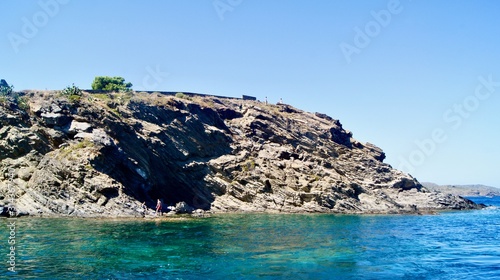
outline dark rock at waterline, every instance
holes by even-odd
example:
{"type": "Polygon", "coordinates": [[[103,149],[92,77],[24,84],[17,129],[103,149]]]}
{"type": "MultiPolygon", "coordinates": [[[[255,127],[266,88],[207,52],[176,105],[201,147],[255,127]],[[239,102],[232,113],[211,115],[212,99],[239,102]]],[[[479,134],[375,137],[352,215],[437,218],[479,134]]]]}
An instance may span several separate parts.
{"type": "Polygon", "coordinates": [[[29,214],[28,212],[22,211],[20,212],[13,208],[6,206],[0,206],[0,217],[5,217],[10,218],[17,217],[28,216],[29,214]]]}
{"type": "Polygon", "coordinates": [[[180,202],[178,203],[177,203],[173,211],[178,214],[184,214],[188,213],[188,214],[192,213],[195,209],[186,203],[184,202],[180,202]]]}
{"type": "Polygon", "coordinates": [[[10,217],[9,208],[6,206],[0,206],[0,217],[10,217]]]}

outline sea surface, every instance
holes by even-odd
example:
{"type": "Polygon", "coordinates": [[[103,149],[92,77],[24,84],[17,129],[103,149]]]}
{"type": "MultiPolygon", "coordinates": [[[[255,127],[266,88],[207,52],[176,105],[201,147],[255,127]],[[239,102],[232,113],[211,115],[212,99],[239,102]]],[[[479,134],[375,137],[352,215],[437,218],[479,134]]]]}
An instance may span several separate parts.
{"type": "Polygon", "coordinates": [[[15,240],[15,272],[9,271],[10,245],[8,244],[11,219],[0,219],[0,254],[2,261],[0,279],[500,279],[500,197],[470,199],[493,206],[480,210],[445,212],[434,215],[355,215],[235,214],[214,216],[207,218],[170,221],[26,218],[16,219],[15,240]]]}

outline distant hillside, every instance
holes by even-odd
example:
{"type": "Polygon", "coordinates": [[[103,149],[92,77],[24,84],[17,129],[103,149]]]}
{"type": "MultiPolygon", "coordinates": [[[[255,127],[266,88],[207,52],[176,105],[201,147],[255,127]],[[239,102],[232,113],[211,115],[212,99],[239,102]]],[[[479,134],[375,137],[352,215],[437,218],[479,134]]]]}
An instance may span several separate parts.
{"type": "Polygon", "coordinates": [[[423,182],[422,185],[428,189],[441,192],[445,194],[450,194],[464,196],[500,196],[500,189],[495,187],[488,186],[476,184],[477,185],[438,185],[434,183],[427,182],[423,182]]]}

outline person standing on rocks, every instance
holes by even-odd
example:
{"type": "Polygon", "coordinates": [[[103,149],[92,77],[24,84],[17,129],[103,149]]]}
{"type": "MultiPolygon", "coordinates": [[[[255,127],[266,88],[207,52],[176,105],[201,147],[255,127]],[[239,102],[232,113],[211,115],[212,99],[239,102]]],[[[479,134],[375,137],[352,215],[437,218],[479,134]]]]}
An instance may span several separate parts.
{"type": "Polygon", "coordinates": [[[159,211],[160,215],[162,215],[162,203],[160,199],[157,199],[157,202],[155,216],[156,216],[159,211]]]}

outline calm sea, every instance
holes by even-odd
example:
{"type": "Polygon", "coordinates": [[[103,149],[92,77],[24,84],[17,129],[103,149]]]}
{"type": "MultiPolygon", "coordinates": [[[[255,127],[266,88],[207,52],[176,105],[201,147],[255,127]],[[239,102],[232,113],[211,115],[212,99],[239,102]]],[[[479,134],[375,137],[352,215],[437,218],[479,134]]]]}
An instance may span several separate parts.
{"type": "Polygon", "coordinates": [[[26,218],[16,220],[15,239],[15,272],[9,271],[9,224],[12,220],[0,219],[1,252],[2,264],[0,278],[13,279],[500,279],[500,208],[500,198],[472,198],[477,201],[495,206],[483,210],[447,212],[436,215],[374,215],[366,216],[344,215],[273,215],[257,214],[212,216],[208,218],[171,221],[119,220],[54,219],[26,218]]]}

